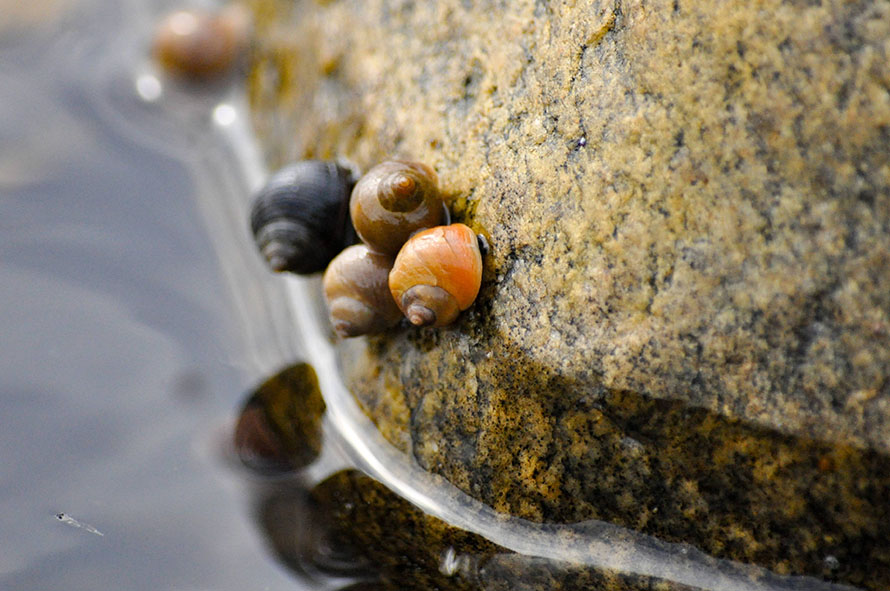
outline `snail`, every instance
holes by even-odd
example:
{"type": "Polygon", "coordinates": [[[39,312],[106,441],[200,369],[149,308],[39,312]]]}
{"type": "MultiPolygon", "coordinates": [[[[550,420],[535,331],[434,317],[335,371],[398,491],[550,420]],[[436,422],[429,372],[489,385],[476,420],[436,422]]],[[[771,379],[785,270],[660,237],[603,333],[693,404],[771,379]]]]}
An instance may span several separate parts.
{"type": "Polygon", "coordinates": [[[353,190],[350,200],[350,212],[357,234],[372,250],[395,256],[410,235],[419,230],[442,224],[447,211],[438,188],[437,176],[433,170],[424,164],[405,161],[394,160],[383,162],[370,170],[360,179],[353,190]]]}
{"type": "Polygon", "coordinates": [[[352,337],[381,331],[397,323],[401,319],[402,314],[392,297],[388,285],[388,276],[393,264],[393,258],[387,255],[371,251],[365,244],[349,246],[332,261],[325,272],[323,279],[323,289],[330,316],[335,332],[342,337],[352,337]]]}
{"type": "Polygon", "coordinates": [[[308,160],[291,164],[274,173],[255,197],[251,213],[251,227],[257,246],[271,268],[277,272],[287,271],[299,274],[309,274],[321,271],[345,246],[354,242],[354,233],[348,217],[348,199],[355,182],[355,172],[338,164],[326,161],[308,160]]]}
{"type": "Polygon", "coordinates": [[[249,34],[249,18],[245,9],[239,5],[233,5],[220,11],[184,10],[173,12],[160,22],[156,30],[153,48],[154,57],[165,70],[177,76],[195,79],[207,79],[222,75],[231,69],[247,46],[249,34]]]}
{"type": "Polygon", "coordinates": [[[477,296],[481,283],[482,259],[477,237],[470,228],[462,224],[453,224],[448,226],[440,226],[421,231],[410,238],[398,253],[388,280],[392,295],[401,310],[411,323],[417,326],[431,326],[440,327],[453,322],[459,313],[469,307],[477,296]]]}

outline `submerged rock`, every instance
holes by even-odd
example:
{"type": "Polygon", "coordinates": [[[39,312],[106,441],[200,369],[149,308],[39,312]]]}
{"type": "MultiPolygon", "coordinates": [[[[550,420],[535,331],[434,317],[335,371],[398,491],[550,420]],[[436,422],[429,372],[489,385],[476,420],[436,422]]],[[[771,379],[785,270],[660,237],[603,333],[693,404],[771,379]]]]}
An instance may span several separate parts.
{"type": "Polygon", "coordinates": [[[270,161],[344,156],[367,168],[390,156],[411,157],[435,167],[456,219],[487,236],[490,244],[479,300],[449,329],[404,330],[344,344],[340,356],[353,392],[386,437],[424,466],[501,512],[543,522],[606,521],[785,574],[808,574],[877,590],[890,582],[890,422],[890,3],[885,1],[725,3],[659,2],[405,2],[390,0],[324,2],[252,0],[261,34],[250,79],[255,120],[270,161]]]}

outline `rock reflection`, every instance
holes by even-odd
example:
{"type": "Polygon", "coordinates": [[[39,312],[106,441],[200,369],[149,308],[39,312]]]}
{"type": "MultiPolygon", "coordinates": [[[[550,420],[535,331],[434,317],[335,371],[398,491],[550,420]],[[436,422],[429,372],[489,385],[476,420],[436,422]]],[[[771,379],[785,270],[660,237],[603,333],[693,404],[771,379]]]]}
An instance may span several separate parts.
{"type": "Polygon", "coordinates": [[[478,565],[497,553],[508,552],[479,536],[453,527],[419,510],[375,480],[356,470],[349,469],[336,472],[311,488],[303,488],[295,482],[290,487],[270,485],[261,497],[257,513],[260,524],[278,558],[300,576],[332,582],[345,577],[352,580],[343,588],[352,591],[378,589],[442,589],[467,590],[480,588],[478,565]],[[443,557],[455,555],[455,549],[459,549],[458,568],[443,568],[443,557]]]}
{"type": "Polygon", "coordinates": [[[266,381],[255,390],[245,404],[236,425],[234,435],[234,446],[237,456],[246,466],[259,473],[268,474],[286,473],[306,466],[316,459],[321,451],[322,439],[321,419],[325,409],[315,372],[309,364],[299,363],[288,367],[266,381]]]}
{"type": "Polygon", "coordinates": [[[346,463],[334,423],[327,416],[315,372],[308,364],[295,364],[272,377],[250,395],[233,434],[240,459],[258,473],[286,476],[252,482],[255,520],[278,560],[313,588],[345,591],[408,590],[628,590],[661,589],[668,591],[702,590],[767,591],[836,591],[849,588],[806,577],[786,577],[756,566],[717,559],[688,545],[671,543],[610,523],[595,520],[572,524],[540,524],[494,513],[466,498],[462,511],[472,525],[460,527],[424,511],[383,483],[346,463]]]}

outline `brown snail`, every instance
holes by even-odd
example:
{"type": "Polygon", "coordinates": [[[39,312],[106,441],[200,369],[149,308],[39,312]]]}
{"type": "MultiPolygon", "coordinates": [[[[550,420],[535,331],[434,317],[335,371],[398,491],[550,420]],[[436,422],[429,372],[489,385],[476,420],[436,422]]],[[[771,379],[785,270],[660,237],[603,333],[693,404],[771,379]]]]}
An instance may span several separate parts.
{"type": "Polygon", "coordinates": [[[482,259],[477,237],[470,228],[462,224],[453,224],[448,226],[439,226],[419,232],[407,241],[397,256],[388,280],[392,296],[405,316],[415,325],[440,327],[453,322],[460,312],[468,308],[476,298],[481,285],[482,259]]]}
{"type": "Polygon", "coordinates": [[[443,223],[446,212],[438,186],[437,176],[433,170],[424,164],[405,161],[393,160],[381,163],[370,170],[360,179],[353,190],[350,200],[350,213],[357,235],[373,250],[395,256],[408,238],[418,230],[435,226],[443,223]]]}
{"type": "Polygon", "coordinates": [[[355,172],[337,163],[317,160],[306,160],[289,165],[274,173],[255,197],[251,212],[251,227],[257,247],[272,269],[277,272],[287,271],[299,274],[309,274],[322,271],[344,247],[354,242],[355,236],[348,215],[349,196],[355,183],[355,172]]]}
{"type": "Polygon", "coordinates": [[[195,79],[207,79],[222,75],[232,68],[246,47],[249,35],[249,19],[243,7],[235,5],[217,12],[204,10],[181,10],[171,13],[159,23],[154,37],[153,53],[156,59],[165,70],[177,76],[195,79]]]}
{"type": "Polygon", "coordinates": [[[342,337],[352,337],[382,331],[396,324],[401,319],[402,314],[392,297],[388,285],[388,276],[393,264],[393,258],[387,255],[372,251],[364,244],[348,247],[332,261],[325,272],[323,279],[323,289],[330,316],[335,332],[342,337]]]}

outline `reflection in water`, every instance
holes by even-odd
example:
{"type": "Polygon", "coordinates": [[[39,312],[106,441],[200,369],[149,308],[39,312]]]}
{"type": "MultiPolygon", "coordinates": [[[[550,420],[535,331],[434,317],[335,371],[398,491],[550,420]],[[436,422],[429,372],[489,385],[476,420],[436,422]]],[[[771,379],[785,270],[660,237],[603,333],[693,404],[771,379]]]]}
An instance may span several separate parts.
{"type": "Polygon", "coordinates": [[[632,568],[611,568],[512,552],[477,534],[454,527],[416,508],[375,480],[356,470],[341,470],[308,489],[298,483],[271,485],[259,493],[258,519],[279,559],[304,579],[319,583],[353,577],[384,590],[454,590],[493,589],[538,591],[548,589],[641,589],[787,590],[806,591],[851,589],[804,578],[782,578],[755,568],[708,559],[689,547],[674,547],[608,524],[592,523],[570,528],[538,528],[537,537],[542,544],[571,545],[575,537],[608,542],[615,551],[646,561],[653,550],[674,558],[677,572],[667,567],[657,576],[638,573],[632,568]],[[691,559],[700,572],[702,585],[678,583],[686,559],[691,559]],[[707,581],[723,581],[717,586],[707,581]]]}
{"type": "MultiPolygon", "coordinates": [[[[529,574],[555,571],[561,574],[582,573],[584,577],[613,573],[626,586],[632,581],[659,581],[673,589],[693,588],[718,590],[845,589],[849,587],[802,576],[780,576],[764,568],[718,559],[684,543],[670,543],[617,525],[596,521],[562,525],[544,525],[504,516],[459,490],[441,477],[426,471],[387,442],[360,408],[342,381],[337,355],[328,338],[326,320],[317,303],[317,290],[313,282],[291,277],[289,281],[292,308],[297,318],[309,358],[317,370],[327,405],[326,421],[357,468],[370,475],[428,514],[456,527],[475,533],[517,554],[508,561],[522,563],[528,571],[516,583],[540,579],[529,574]],[[542,572],[534,566],[547,565],[542,572]]],[[[787,438],[777,438],[733,421],[724,427],[735,434],[733,440],[753,438],[770,450],[789,445],[787,438]]],[[[884,547],[879,539],[864,539],[875,552],[871,563],[850,564],[857,572],[878,579],[885,577],[887,560],[881,557],[884,547]]],[[[830,582],[837,574],[838,559],[832,555],[833,560],[820,562],[812,576],[823,576],[830,582]]],[[[858,490],[881,506],[886,506],[886,495],[854,485],[861,480],[853,468],[852,492],[858,490]]],[[[871,464],[872,476],[882,480],[886,464],[879,458],[871,464]]],[[[867,531],[887,520],[878,518],[874,523],[859,524],[867,531]]],[[[850,548],[858,556],[868,556],[869,548],[850,548]]],[[[814,444],[799,442],[806,451],[814,444]]],[[[493,573],[494,561],[484,572],[493,573]]],[[[658,425],[655,407],[653,428],[658,425]]],[[[818,445],[813,449],[820,453],[824,450],[818,445]]],[[[856,582],[852,576],[843,582],[856,582]]],[[[683,434],[682,426],[675,430],[683,434]]]]}
{"type": "Polygon", "coordinates": [[[235,397],[248,383],[298,353],[286,326],[283,298],[272,289],[250,245],[239,202],[249,192],[211,114],[218,103],[241,104],[237,89],[226,81],[203,91],[180,86],[160,75],[146,54],[154,19],[176,0],[0,0],[0,327],[0,450],[0,588],[4,591],[63,591],[189,589],[295,589],[295,582],[272,563],[243,510],[241,483],[211,448],[211,435],[231,417],[235,397]],[[154,89],[151,103],[138,93],[136,80],[155,80],[141,90],[154,89]]]}
{"type": "Polygon", "coordinates": [[[275,467],[296,467],[297,462],[281,458],[299,457],[305,469],[292,471],[289,478],[257,481],[253,489],[256,519],[276,556],[305,582],[326,589],[448,590],[639,589],[662,588],[668,590],[697,589],[747,591],[821,591],[850,589],[804,577],[781,577],[757,567],[714,559],[687,545],[667,543],[605,522],[591,521],[570,525],[537,524],[499,515],[440,483],[440,493],[452,494],[452,501],[461,504],[465,520],[477,523],[475,528],[458,527],[420,508],[361,470],[332,465],[325,454],[346,452],[337,428],[324,413],[314,372],[307,364],[297,364],[270,378],[249,397],[233,437],[238,447],[251,440],[248,466],[268,475],[268,463],[254,459],[266,453],[275,467]],[[287,420],[287,414],[304,412],[287,438],[272,424],[287,420]],[[325,449],[319,450],[318,434],[323,432],[325,449]],[[498,535],[507,545],[494,542],[498,535]]]}
{"type": "Polygon", "coordinates": [[[319,456],[322,441],[321,418],[325,408],[314,370],[308,364],[300,363],[289,367],[270,378],[259,387],[248,400],[240,414],[234,433],[234,448],[243,463],[259,473],[286,473],[306,466],[319,456]]]}

